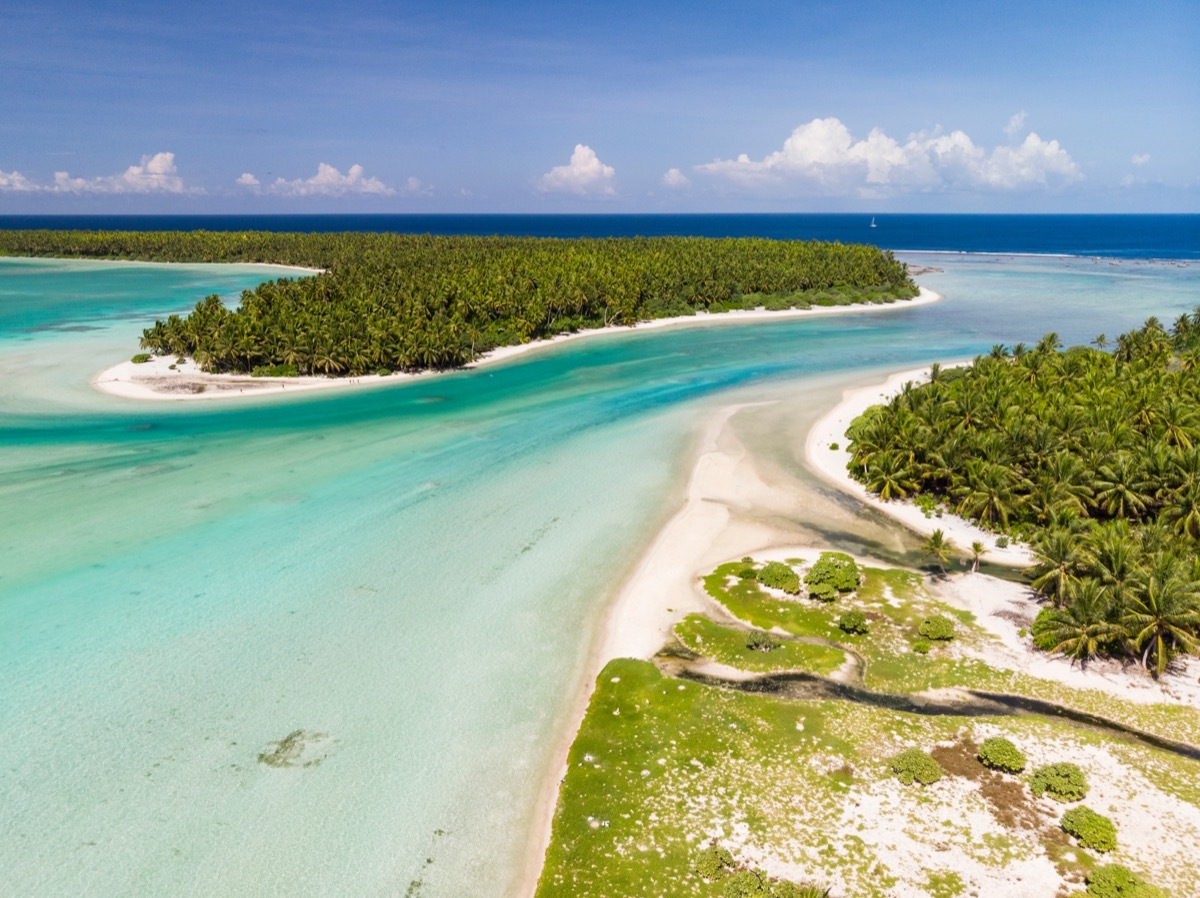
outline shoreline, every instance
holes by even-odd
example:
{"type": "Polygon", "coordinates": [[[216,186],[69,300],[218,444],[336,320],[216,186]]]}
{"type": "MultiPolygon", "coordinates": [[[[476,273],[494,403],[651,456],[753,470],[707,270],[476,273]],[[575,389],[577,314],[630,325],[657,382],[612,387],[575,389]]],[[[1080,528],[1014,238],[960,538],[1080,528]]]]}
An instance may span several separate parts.
{"type": "Polygon", "coordinates": [[[480,368],[574,340],[665,328],[756,322],[770,320],[868,313],[927,305],[941,300],[942,296],[922,286],[916,298],[888,303],[866,303],[773,311],[762,309],[709,313],[649,320],[630,326],[613,326],[584,330],[521,344],[496,348],[460,369],[346,377],[255,378],[245,374],[210,374],[202,372],[191,359],[171,371],[172,356],[154,356],[149,362],[136,364],[128,360],[109,367],[95,375],[90,382],[95,390],[126,399],[160,401],[186,401],[247,398],[349,387],[374,387],[480,368]]]}
{"type": "MultiPolygon", "coordinates": [[[[846,448],[846,430],[852,421],[872,406],[891,400],[908,381],[920,382],[928,378],[931,368],[927,366],[891,374],[882,383],[845,390],[841,402],[815,423],[809,432],[805,445],[805,460],[817,474],[841,491],[878,510],[917,534],[927,536],[939,528],[953,542],[956,552],[968,552],[972,542],[979,541],[988,548],[983,558],[988,562],[1013,567],[1029,567],[1037,561],[1028,547],[1013,540],[1004,548],[996,547],[997,534],[989,532],[954,514],[946,513],[941,517],[926,517],[923,511],[910,501],[885,501],[868,492],[865,486],[849,476],[846,469],[852,455],[846,448]]],[[[969,363],[959,360],[945,363],[943,368],[969,363]]]]}
{"type": "MultiPolygon", "coordinates": [[[[798,545],[793,534],[738,512],[756,505],[769,486],[756,472],[754,455],[728,426],[741,410],[775,403],[771,400],[722,406],[704,423],[691,454],[691,470],[680,506],[649,544],[605,610],[567,716],[572,724],[555,744],[538,797],[514,895],[534,896],[550,842],[560,783],[567,770],[568,756],[604,665],[614,658],[631,657],[649,661],[671,637],[674,624],[690,613],[711,611],[712,604],[699,579],[718,564],[748,555],[762,561],[816,557],[824,548],[798,545]]],[[[944,580],[925,578],[925,587],[934,598],[972,613],[995,641],[968,653],[988,664],[1077,689],[1102,692],[1137,704],[1158,703],[1194,704],[1200,700],[1200,687],[1193,682],[1200,662],[1188,662],[1187,674],[1161,682],[1132,675],[1119,666],[1095,662],[1085,672],[1065,659],[1036,654],[1020,631],[1021,619],[1037,612],[1027,587],[983,573],[955,572],[944,580]]],[[[887,391],[895,392],[907,381],[928,372],[928,368],[894,373],[882,384],[846,389],[840,402],[810,428],[806,446],[806,462],[839,489],[858,498],[865,489],[836,470],[836,453],[813,453],[813,447],[828,446],[831,431],[842,440],[846,424],[887,391]]],[[[1011,547],[1004,552],[1009,564],[1025,565],[1024,547],[1011,547]]],[[[952,518],[926,520],[920,510],[908,505],[922,523],[947,529],[952,518]]],[[[855,555],[857,562],[874,567],[895,567],[876,559],[855,555]]],[[[908,521],[884,507],[889,516],[910,527],[908,521]]]]}

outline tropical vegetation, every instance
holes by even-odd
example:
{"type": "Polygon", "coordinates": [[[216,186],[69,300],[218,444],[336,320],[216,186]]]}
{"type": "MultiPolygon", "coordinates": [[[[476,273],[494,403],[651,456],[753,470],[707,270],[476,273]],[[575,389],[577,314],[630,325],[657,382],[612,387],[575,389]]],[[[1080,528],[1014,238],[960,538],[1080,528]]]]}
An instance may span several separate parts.
{"type": "Polygon", "coordinates": [[[918,293],[901,262],[873,247],[817,242],[667,237],[655,238],[563,239],[376,234],[286,234],[226,232],[106,232],[0,231],[0,254],[206,262],[270,262],[318,268],[312,276],[275,279],[243,293],[237,310],[227,309],[216,295],[205,298],[186,316],[173,315],[143,332],[141,347],[160,355],[192,356],[206,372],[247,372],[270,366],[292,366],[302,374],[354,376],[370,373],[459,367],[491,349],[587,328],[632,324],[649,319],[757,308],[780,309],[906,299],[918,293]]]}
{"type": "MultiPolygon", "coordinates": [[[[1048,334],[1035,346],[996,347],[967,366],[947,370],[934,365],[927,385],[907,384],[890,403],[873,408],[851,425],[851,474],[884,498],[915,499],[945,507],[998,534],[1028,539],[1038,561],[1029,573],[1033,587],[1049,604],[1032,629],[1036,645],[1084,663],[1099,655],[1137,659],[1160,677],[1175,656],[1200,649],[1200,374],[1200,309],[1177,319],[1169,329],[1153,318],[1117,340],[1111,352],[1083,345],[1064,349],[1055,333],[1048,334]]],[[[953,548],[938,534],[926,541],[925,552],[943,569],[953,548]]],[[[984,547],[978,543],[971,550],[976,565],[984,547]]]]}

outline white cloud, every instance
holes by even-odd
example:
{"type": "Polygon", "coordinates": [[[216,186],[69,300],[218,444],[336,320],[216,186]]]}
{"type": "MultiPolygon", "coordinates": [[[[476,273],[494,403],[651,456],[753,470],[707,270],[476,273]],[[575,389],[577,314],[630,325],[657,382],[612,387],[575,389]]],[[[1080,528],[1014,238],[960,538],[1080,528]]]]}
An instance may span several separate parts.
{"type": "Polygon", "coordinates": [[[690,186],[690,180],[683,174],[679,168],[670,168],[662,177],[662,184],[667,187],[675,189],[681,189],[690,186]]]}
{"type": "Polygon", "coordinates": [[[42,188],[30,181],[18,171],[6,172],[0,169],[0,191],[23,192],[31,192],[40,190],[42,188]]]}
{"type": "Polygon", "coordinates": [[[798,126],[784,143],[783,148],[756,161],[743,154],[732,160],[720,160],[694,167],[697,172],[724,178],[750,188],[777,187],[792,183],[828,194],[855,192],[864,196],[957,189],[1015,190],[1063,185],[1083,178],[1076,163],[1056,140],[1046,141],[1031,132],[1020,144],[996,147],[989,152],[974,143],[963,131],[918,133],[901,143],[876,127],[864,139],[856,140],[840,119],[830,117],[798,126]]]}
{"type": "Polygon", "coordinates": [[[1150,154],[1145,153],[1143,154],[1136,154],[1132,156],[1130,162],[1135,166],[1142,166],[1148,163],[1151,158],[1150,154]]]}
{"type": "Polygon", "coordinates": [[[1011,140],[1016,138],[1023,128],[1027,117],[1026,111],[1022,110],[1011,117],[1005,129],[1005,132],[1011,140]]]}
{"type": "Polygon", "coordinates": [[[576,144],[568,165],[555,167],[541,177],[539,188],[542,192],[559,191],[570,192],[581,195],[594,194],[611,195],[615,193],[612,184],[616,169],[602,163],[592,149],[586,145],[576,144]]]}
{"type": "Polygon", "coordinates": [[[406,179],[402,192],[409,195],[420,196],[433,196],[433,187],[426,185],[419,178],[411,176],[406,179]]]}
{"type": "Polygon", "coordinates": [[[275,195],[298,197],[338,197],[348,195],[367,195],[392,196],[398,191],[374,177],[364,177],[363,166],[354,164],[343,175],[336,167],[321,162],[314,177],[306,179],[285,180],[282,176],[266,187],[260,187],[258,179],[246,172],[237,179],[237,184],[257,192],[275,195]]]}
{"type": "Polygon", "coordinates": [[[121,174],[87,179],[80,177],[72,177],[66,172],[55,172],[54,183],[44,189],[60,193],[140,194],[159,193],[181,194],[199,191],[187,189],[176,168],[174,153],[161,152],[151,156],[143,156],[140,164],[130,166],[121,174]]]}

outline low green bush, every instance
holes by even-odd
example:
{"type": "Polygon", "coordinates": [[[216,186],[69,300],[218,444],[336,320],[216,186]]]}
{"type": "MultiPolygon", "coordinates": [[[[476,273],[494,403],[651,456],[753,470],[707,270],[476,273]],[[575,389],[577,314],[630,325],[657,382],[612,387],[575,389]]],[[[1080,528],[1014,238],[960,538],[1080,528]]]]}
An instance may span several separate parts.
{"type": "Polygon", "coordinates": [[[839,451],[839,442],[832,442],[829,446],[831,451],[839,451]]]}
{"type": "Polygon", "coordinates": [[[1083,771],[1075,764],[1067,762],[1059,762],[1041,768],[1034,772],[1030,782],[1031,791],[1040,798],[1043,794],[1048,794],[1056,800],[1066,802],[1080,800],[1086,796],[1088,789],[1083,771]]]}
{"type": "Polygon", "coordinates": [[[1087,895],[1093,898],[1165,898],[1165,893],[1160,889],[1146,882],[1137,875],[1123,866],[1114,864],[1098,867],[1089,872],[1086,877],[1087,895]]]}
{"type": "Polygon", "coordinates": [[[931,643],[927,640],[921,639],[916,641],[915,641],[912,647],[914,652],[924,655],[929,653],[931,649],[931,643]]]}
{"type": "Polygon", "coordinates": [[[1010,542],[1009,537],[1005,535],[1002,535],[996,538],[996,547],[1002,549],[1007,548],[1010,542]]]}
{"type": "Polygon", "coordinates": [[[773,561],[766,564],[757,574],[758,581],[768,587],[775,588],[794,595],[800,593],[800,579],[795,570],[788,565],[782,562],[773,561]]]}
{"type": "Polygon", "coordinates": [[[742,568],[738,573],[738,578],[742,580],[756,580],[758,575],[757,570],[752,566],[748,565],[742,568]]]}
{"type": "Polygon", "coordinates": [[[766,876],[756,871],[743,870],[732,875],[725,881],[722,891],[723,898],[767,898],[768,894],[766,876]]]}
{"type": "Polygon", "coordinates": [[[836,624],[842,631],[848,634],[864,634],[868,633],[870,628],[866,616],[862,611],[856,610],[850,610],[843,613],[837,620],[836,624]]]}
{"type": "Polygon", "coordinates": [[[1078,840],[1081,847],[1101,852],[1107,852],[1116,849],[1116,827],[1109,818],[1099,814],[1084,806],[1077,806],[1067,811],[1061,819],[1060,824],[1064,831],[1078,840]]]}
{"type": "Polygon", "coordinates": [[[1026,758],[1010,740],[1000,737],[992,737],[984,740],[979,749],[977,757],[986,767],[1009,773],[1020,773],[1026,767],[1026,758]]]}
{"type": "Polygon", "coordinates": [[[694,870],[699,876],[708,881],[713,881],[723,877],[734,868],[734,862],[731,853],[726,849],[713,845],[703,849],[697,854],[693,864],[694,870]]]}
{"type": "Polygon", "coordinates": [[[132,356],[131,361],[135,364],[143,364],[149,362],[152,357],[150,353],[139,353],[132,356]]]}
{"type": "Polygon", "coordinates": [[[944,641],[952,639],[954,635],[954,623],[944,615],[933,615],[922,622],[918,631],[925,639],[944,641]]]}
{"type": "Polygon", "coordinates": [[[1056,625],[1056,616],[1061,613],[1051,608],[1043,608],[1037,615],[1031,626],[1032,640],[1035,647],[1045,652],[1051,652],[1060,642],[1056,634],[1061,628],[1056,625]]]}
{"type": "Polygon", "coordinates": [[[938,781],[943,776],[943,771],[939,764],[928,754],[915,747],[906,750],[890,759],[889,765],[893,773],[906,785],[910,785],[915,781],[924,785],[928,785],[938,781]]]}
{"type": "Polygon", "coordinates": [[[769,652],[778,647],[780,643],[769,634],[762,631],[754,630],[747,635],[746,642],[747,649],[754,651],[769,652]]]}
{"type": "Polygon", "coordinates": [[[804,581],[808,589],[809,596],[820,601],[833,602],[840,594],[854,591],[859,586],[860,573],[857,565],[849,555],[836,552],[824,552],[808,572],[804,581]]]}

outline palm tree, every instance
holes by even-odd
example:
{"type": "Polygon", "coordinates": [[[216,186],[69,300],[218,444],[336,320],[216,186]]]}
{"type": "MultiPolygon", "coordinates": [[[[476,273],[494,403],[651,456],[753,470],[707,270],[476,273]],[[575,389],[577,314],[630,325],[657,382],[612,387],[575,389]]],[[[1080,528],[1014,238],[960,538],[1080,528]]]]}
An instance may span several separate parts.
{"type": "Polygon", "coordinates": [[[1085,549],[1074,535],[1064,530],[1055,530],[1037,540],[1034,545],[1034,553],[1038,561],[1027,573],[1035,590],[1042,595],[1050,597],[1056,607],[1061,607],[1066,601],[1069,589],[1078,581],[1081,573],[1089,566],[1090,558],[1085,549]]]}
{"type": "Polygon", "coordinates": [[[1071,585],[1069,601],[1061,608],[1052,609],[1039,614],[1032,627],[1033,638],[1040,644],[1050,644],[1049,652],[1063,654],[1080,663],[1085,670],[1087,663],[1107,646],[1120,641],[1124,634],[1123,629],[1110,621],[1108,616],[1111,605],[1111,597],[1097,581],[1089,579],[1071,585]]]}
{"type": "Polygon", "coordinates": [[[878,494],[881,499],[903,498],[917,489],[917,485],[900,454],[894,451],[886,451],[877,455],[866,469],[868,489],[878,494]]]}
{"type": "Polygon", "coordinates": [[[922,546],[925,557],[933,558],[937,563],[942,576],[946,576],[946,563],[954,549],[953,542],[945,536],[943,530],[937,528],[927,537],[922,546]]]}
{"type": "Polygon", "coordinates": [[[1195,652],[1200,645],[1200,597],[1197,584],[1177,575],[1160,576],[1152,575],[1143,589],[1138,591],[1127,607],[1120,623],[1129,631],[1132,647],[1141,654],[1142,663],[1157,678],[1161,677],[1172,657],[1179,651],[1195,652]]]}
{"type": "Polygon", "coordinates": [[[972,573],[978,572],[980,562],[983,556],[988,551],[981,541],[973,541],[971,545],[971,551],[972,573]]]}

